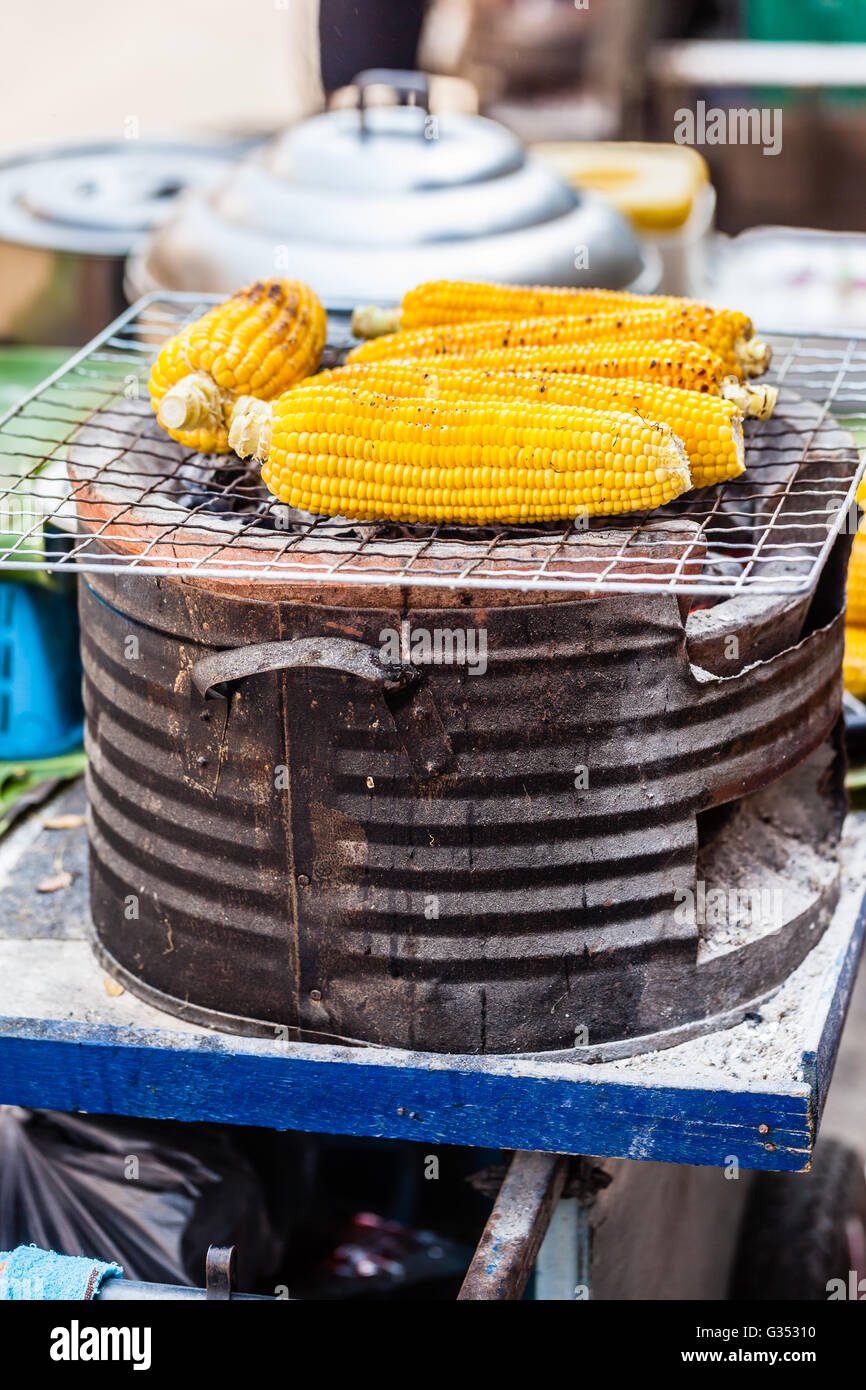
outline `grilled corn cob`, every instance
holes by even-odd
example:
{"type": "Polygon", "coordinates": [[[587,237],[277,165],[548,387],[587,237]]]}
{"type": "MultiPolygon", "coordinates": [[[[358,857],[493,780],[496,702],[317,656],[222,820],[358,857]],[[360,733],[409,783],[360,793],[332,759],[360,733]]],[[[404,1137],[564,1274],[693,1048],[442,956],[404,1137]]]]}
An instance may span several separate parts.
{"type": "Polygon", "coordinates": [[[356,336],[364,338],[378,337],[382,334],[452,323],[503,318],[522,318],[577,313],[622,311],[634,307],[683,301],[660,296],[651,298],[631,292],[592,288],[489,284],[480,282],[434,281],[421,284],[405,294],[400,307],[383,309],[375,305],[360,306],[353,312],[352,329],[356,336]]]}
{"type": "Polygon", "coordinates": [[[687,452],[694,487],[706,486],[738,476],[744,471],[744,445],[741,415],[733,402],[692,392],[626,379],[488,371],[471,367],[451,368],[450,360],[418,361],[357,363],[321,373],[293,389],[300,391],[308,386],[341,394],[353,388],[394,397],[409,397],[443,401],[526,400],[580,409],[626,411],[666,424],[683,443],[687,452]]]}
{"type": "Polygon", "coordinates": [[[263,481],[280,500],[307,512],[358,519],[472,524],[536,522],[648,509],[672,500],[692,485],[685,448],[667,427],[629,415],[522,402],[433,402],[385,397],[361,391],[341,395],[309,385],[285,394],[271,405],[250,399],[238,401],[232,414],[231,443],[241,455],[261,458],[263,481]]]}
{"type": "Polygon", "coordinates": [[[487,284],[482,282],[434,281],[421,284],[405,294],[400,306],[385,308],[372,304],[357,306],[352,315],[352,330],[356,337],[368,339],[402,330],[407,331],[444,324],[504,318],[524,318],[573,313],[612,312],[649,303],[648,297],[636,294],[592,288],[578,288],[487,284]]]}
{"type": "MultiPolygon", "coordinates": [[[[569,343],[543,348],[498,347],[479,350],[469,355],[448,357],[447,366],[454,367],[530,372],[581,374],[606,377],[624,377],[655,381],[666,385],[718,394],[726,377],[722,361],[704,345],[671,340],[653,341],[636,339],[569,343]]],[[[405,361],[424,360],[416,358],[401,359],[396,357],[382,360],[405,361]]],[[[446,359],[440,357],[428,360],[446,365],[446,359]]],[[[351,366],[360,360],[350,355],[348,361],[351,366]]],[[[368,363],[368,359],[361,357],[360,362],[368,363]]]]}
{"type": "MultiPolygon", "coordinates": [[[[623,313],[649,309],[708,309],[697,301],[675,296],[646,296],[627,291],[615,291],[597,288],[503,285],[453,281],[437,281],[420,285],[406,294],[399,308],[382,310],[374,306],[362,306],[353,313],[352,327],[357,337],[369,338],[401,330],[406,331],[446,324],[503,319],[521,319],[548,316],[623,313]]],[[[743,350],[753,335],[753,325],[747,315],[735,311],[710,310],[720,323],[729,325],[733,342],[743,339],[743,350]]]]}
{"type": "MultiPolygon", "coordinates": [[[[360,306],[353,312],[352,327],[357,337],[373,337],[392,332],[453,323],[504,318],[516,319],[552,315],[621,312],[650,307],[678,307],[700,305],[700,301],[678,296],[653,295],[591,287],[562,287],[538,285],[511,285],[456,281],[435,281],[421,284],[404,295],[401,305],[394,308],[381,308],[375,305],[360,306]]],[[[753,329],[748,316],[730,311],[744,337],[751,337],[753,329]]]]}
{"type": "Polygon", "coordinates": [[[866,627],[866,535],[858,532],[854,538],[848,569],[847,582],[847,605],[846,622],[853,625],[866,627]]]}
{"type": "Polygon", "coordinates": [[[150,373],[149,390],[159,421],[175,441],[201,452],[228,452],[228,421],[233,403],[241,392],[268,401],[317,368],[325,338],[325,313],[315,293],[299,282],[278,279],[249,285],[193,323],[164,345],[150,373]]]}
{"type": "Polygon", "coordinates": [[[845,644],[843,662],[843,679],[845,688],[852,694],[860,699],[866,696],[866,627],[850,625],[845,628],[845,644]]]}
{"type": "MultiPolygon", "coordinates": [[[[510,348],[485,350],[469,356],[427,359],[427,365],[441,364],[453,368],[471,368],[520,374],[561,374],[628,379],[721,396],[732,401],[744,415],[766,418],[772,413],[778,394],[778,388],[726,375],[721,360],[703,345],[680,341],[647,342],[642,340],[616,340],[562,345],[546,348],[510,348]]],[[[405,359],[410,362],[425,359],[405,359]]]]}
{"type": "Polygon", "coordinates": [[[722,360],[726,372],[737,376],[758,375],[769,365],[770,351],[766,346],[738,335],[735,321],[744,320],[744,316],[727,315],[697,304],[678,307],[642,308],[627,312],[548,316],[525,319],[500,319],[432,326],[383,336],[360,344],[349,353],[348,361],[368,361],[395,358],[471,355],[480,350],[531,347],[547,348],[561,345],[613,339],[684,340],[704,344],[722,360]]]}

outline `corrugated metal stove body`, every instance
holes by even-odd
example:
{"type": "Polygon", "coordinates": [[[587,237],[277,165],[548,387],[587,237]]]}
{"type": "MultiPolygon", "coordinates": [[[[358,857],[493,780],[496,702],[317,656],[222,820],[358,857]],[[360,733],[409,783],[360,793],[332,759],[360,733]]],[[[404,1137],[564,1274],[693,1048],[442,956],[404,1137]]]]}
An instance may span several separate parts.
{"type": "Polygon", "coordinates": [[[832,885],[772,942],[697,966],[699,926],[674,912],[677,890],[694,888],[699,814],[775,781],[825,741],[839,714],[840,620],[730,677],[711,676],[690,666],[679,603],[671,595],[621,596],[552,602],[496,594],[485,607],[408,608],[401,590],[388,591],[393,607],[365,607],[358,589],[338,603],[309,602],[280,586],[200,584],[107,574],[83,581],[81,602],[92,814],[93,910],[100,947],[137,987],[176,1011],[244,1031],[330,1036],[437,1051],[520,1052],[602,1044],[688,1024],[734,1007],[778,983],[806,952],[832,905],[832,885]],[[257,673],[203,699],[192,678],[197,663],[222,650],[301,639],[322,643],[357,644],[374,663],[396,648],[405,667],[420,649],[435,657],[404,687],[314,665],[257,673]],[[443,634],[466,633],[473,660],[448,661],[455,640],[443,634]]]}

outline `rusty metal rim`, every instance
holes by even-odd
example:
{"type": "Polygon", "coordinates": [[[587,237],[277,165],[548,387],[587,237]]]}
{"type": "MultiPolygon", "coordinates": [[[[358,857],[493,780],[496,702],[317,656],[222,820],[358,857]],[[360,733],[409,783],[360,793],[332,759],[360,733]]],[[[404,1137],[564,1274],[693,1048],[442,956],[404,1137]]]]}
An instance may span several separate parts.
{"type": "Polygon", "coordinates": [[[196,1005],[167,994],[142,980],[115,959],[92,928],[89,940],[97,960],[108,973],[134,995],[155,1008],[172,1016],[217,1031],[274,1042],[284,1041],[278,1031],[285,1029],[287,1041],[332,1044],[356,1048],[384,1050],[384,1045],[335,1034],[300,1028],[295,1025],[279,1023],[221,1012],[196,1005]]]}
{"type": "MultiPolygon", "coordinates": [[[[596,1045],[586,1045],[573,1048],[519,1054],[520,1059],[568,1062],[592,1065],[658,1051],[665,1051],[695,1038],[727,1030],[742,1023],[745,1015],[771,1000],[784,985],[785,980],[723,1012],[653,1033],[643,1034],[596,1045]]],[[[791,968],[799,968],[806,955],[791,968]]],[[[819,945],[820,936],[813,945],[819,945]]]]}
{"type": "MultiPolygon", "coordinates": [[[[673,548],[650,580],[605,581],[604,590],[594,580],[586,590],[578,587],[579,567],[592,564],[589,556],[572,557],[570,574],[568,558],[552,560],[547,568],[550,584],[536,581],[538,559],[501,561],[510,567],[507,579],[478,575],[464,586],[442,583],[433,563],[427,572],[417,566],[400,580],[383,578],[384,558],[369,561],[368,571],[331,569],[322,562],[327,552],[298,552],[308,575],[288,578],[264,570],[285,552],[285,541],[271,550],[215,541],[203,528],[199,533],[190,523],[167,535],[165,525],[126,524],[113,518],[118,507],[81,491],[76,498],[83,525],[93,534],[88,550],[106,562],[79,567],[91,577],[112,572],[111,557],[127,562],[138,576],[172,580],[228,597],[263,601],[310,602],[316,593],[344,592],[346,606],[398,606],[409,592],[417,594],[416,606],[464,607],[464,594],[475,589],[487,604],[502,606],[525,603],[571,602],[661,590],[651,588],[659,578],[671,583],[676,573],[694,577],[695,591],[717,596],[724,590],[708,581],[700,588],[700,562],[685,559],[673,548]],[[195,567],[193,544],[211,547],[206,570],[195,567]],[[254,571],[253,577],[238,579],[236,569],[246,564],[254,571]],[[222,570],[215,556],[225,550],[232,558],[222,570]],[[527,572],[523,583],[513,572],[522,564],[527,572]]],[[[621,537],[632,533],[611,529],[590,534],[596,545],[609,551],[611,560],[623,549],[621,537]]],[[[675,526],[667,519],[645,524],[645,541],[666,539],[663,528],[675,526]]],[[[798,581],[789,586],[791,597],[806,592],[798,581]]],[[[404,556],[390,558],[395,573],[399,572],[404,556]]],[[[85,489],[70,465],[70,476],[76,488],[85,489]]],[[[684,542],[681,526],[679,545],[699,543],[692,537],[684,542]]],[[[770,587],[765,596],[779,598],[779,593],[770,587]]]]}
{"type": "MultiPolygon", "coordinates": [[[[387,1045],[225,1013],[186,1002],[163,992],[141,980],[115,959],[92,930],[91,945],[100,964],[134,995],[162,1012],[214,1031],[273,1041],[278,1029],[286,1027],[287,1041],[332,1044],[356,1048],[405,1051],[417,1059],[419,1054],[411,1049],[389,1049],[387,1045]]],[[[593,1065],[651,1052],[667,1050],[698,1037],[732,1028],[743,1022],[745,1014],[770,1000],[785,983],[781,981],[761,993],[722,1013],[690,1021],[672,1028],[592,1046],[527,1052],[490,1054],[502,1060],[538,1060],[593,1065]]],[[[806,952],[793,968],[798,968],[810,952],[806,952]]],[[[483,1054],[444,1054],[474,1056],[483,1054]]]]}
{"type": "MultiPolygon", "coordinates": [[[[238,625],[251,632],[251,641],[281,640],[286,634],[285,622],[291,611],[305,606],[327,609],[331,616],[344,619],[340,631],[347,636],[359,630],[359,609],[371,617],[377,613],[392,621],[398,613],[420,625],[483,622],[489,609],[519,606],[523,610],[603,600],[605,596],[587,592],[534,594],[499,591],[494,599],[486,593],[480,602],[467,604],[461,591],[448,591],[384,588],[373,583],[365,590],[333,583],[311,583],[302,597],[282,580],[243,585],[187,576],[152,576],[143,571],[119,576],[97,571],[85,575],[82,581],[99,601],[114,611],[165,634],[220,647],[231,645],[238,625]],[[205,634],[190,621],[189,600],[207,594],[212,630],[205,634]]],[[[744,637],[756,626],[758,610],[767,630],[751,652],[752,660],[767,660],[795,642],[777,639],[790,633],[784,624],[805,613],[812,596],[754,595],[725,598],[710,609],[697,610],[681,617],[688,657],[695,645],[695,665],[713,672],[713,655],[731,636],[744,637]]],[[[725,657],[725,671],[730,673],[730,660],[725,657]]],[[[671,595],[672,610],[678,599],[671,595]]]]}

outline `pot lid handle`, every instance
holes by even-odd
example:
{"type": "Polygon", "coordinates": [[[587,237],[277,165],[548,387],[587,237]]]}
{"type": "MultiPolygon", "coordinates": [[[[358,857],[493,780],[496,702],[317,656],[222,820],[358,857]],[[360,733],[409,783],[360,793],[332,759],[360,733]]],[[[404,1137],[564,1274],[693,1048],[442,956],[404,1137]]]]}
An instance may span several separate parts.
{"type": "Polygon", "coordinates": [[[353,83],[358,93],[358,107],[362,134],[367,132],[366,118],[368,90],[373,86],[384,86],[396,93],[400,104],[417,106],[429,112],[429,80],[427,74],[417,71],[380,68],[365,70],[356,76],[353,83]]]}

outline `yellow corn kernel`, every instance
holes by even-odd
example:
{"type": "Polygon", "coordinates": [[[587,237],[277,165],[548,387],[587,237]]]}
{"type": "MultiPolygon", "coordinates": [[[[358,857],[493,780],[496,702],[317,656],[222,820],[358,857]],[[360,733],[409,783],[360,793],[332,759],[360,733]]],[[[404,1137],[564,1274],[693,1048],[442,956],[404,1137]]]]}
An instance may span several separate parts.
{"type": "Polygon", "coordinates": [[[866,697],[866,627],[850,625],[845,627],[845,643],[843,663],[843,679],[845,688],[853,695],[861,699],[866,697]]]}
{"type": "Polygon", "coordinates": [[[615,313],[564,314],[522,319],[501,319],[445,324],[389,334],[363,342],[349,353],[349,361],[474,354],[479,351],[530,347],[543,348],[602,340],[681,340],[697,342],[709,348],[722,360],[726,372],[739,377],[760,374],[769,363],[769,348],[742,337],[743,317],[700,305],[684,303],[678,307],[637,308],[615,313]]]}
{"type": "Polygon", "coordinates": [[[317,368],[325,341],[326,314],[314,292],[300,282],[279,279],[251,284],[220,304],[164,345],[150,372],[149,392],[161,424],[173,438],[186,447],[202,452],[228,452],[228,422],[232,406],[240,393],[269,401],[317,368]]]}
{"type": "Polygon", "coordinates": [[[847,606],[846,621],[855,626],[866,626],[866,536],[858,532],[854,538],[847,575],[847,606]]]}
{"type": "MultiPolygon", "coordinates": [[[[383,396],[364,391],[342,394],[309,383],[280,397],[271,408],[271,444],[256,451],[263,458],[262,480],[279,499],[312,514],[337,515],[363,520],[470,524],[513,524],[616,514],[653,508],[672,500],[692,485],[684,446],[665,425],[630,414],[521,401],[437,402],[383,396]]],[[[244,413],[244,402],[237,402],[236,417],[244,413]]]]}
{"type": "Polygon", "coordinates": [[[488,399],[537,401],[579,409],[629,411],[666,424],[686,446],[694,487],[704,487],[744,473],[744,445],[741,413],[732,401],[644,381],[537,372],[524,373],[451,366],[452,359],[391,361],[349,364],[319,374],[293,389],[328,389],[338,393],[358,389],[395,397],[419,397],[426,400],[473,401],[488,399]]]}

